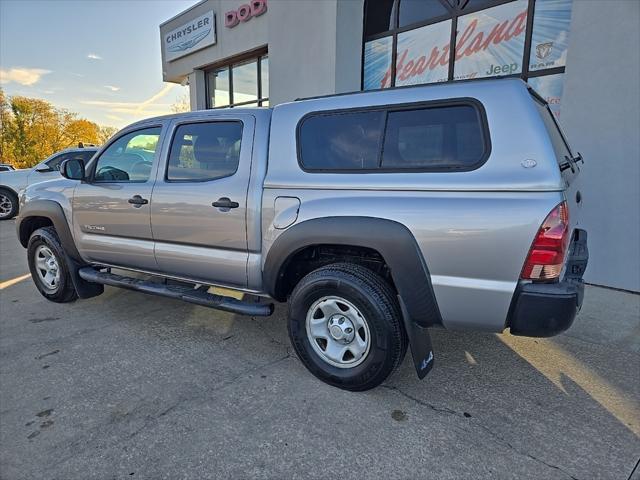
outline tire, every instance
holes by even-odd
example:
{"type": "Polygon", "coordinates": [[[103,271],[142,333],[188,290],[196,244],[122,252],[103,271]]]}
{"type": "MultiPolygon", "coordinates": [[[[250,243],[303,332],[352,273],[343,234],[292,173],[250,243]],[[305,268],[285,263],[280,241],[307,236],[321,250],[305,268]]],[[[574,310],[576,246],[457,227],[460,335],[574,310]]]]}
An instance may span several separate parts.
{"type": "Polygon", "coordinates": [[[46,299],[58,303],[65,303],[75,301],[78,297],[70,275],[69,268],[63,248],[53,227],[45,227],[35,230],[30,237],[27,248],[28,262],[32,278],[37,288],[46,299]],[[53,257],[53,262],[49,261],[53,257]]]}
{"type": "Polygon", "coordinates": [[[14,218],[18,213],[19,204],[17,195],[12,191],[4,188],[0,188],[0,220],[8,220],[14,218]]]}
{"type": "Polygon", "coordinates": [[[407,338],[402,323],[402,317],[395,293],[381,276],[366,268],[355,264],[339,263],[320,268],[305,276],[297,285],[289,298],[288,311],[288,329],[290,340],[300,360],[311,373],[326,383],[339,388],[352,391],[364,391],[378,386],[401,364],[407,349],[407,338]]]}

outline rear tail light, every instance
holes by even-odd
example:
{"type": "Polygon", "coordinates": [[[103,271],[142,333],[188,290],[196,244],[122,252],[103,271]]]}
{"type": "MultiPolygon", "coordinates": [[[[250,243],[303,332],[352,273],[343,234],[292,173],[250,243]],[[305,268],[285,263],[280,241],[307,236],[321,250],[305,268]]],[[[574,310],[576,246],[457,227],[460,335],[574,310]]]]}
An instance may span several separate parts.
{"type": "Polygon", "coordinates": [[[552,210],[543,223],[537,233],[529,252],[521,274],[521,279],[545,281],[558,278],[562,270],[569,240],[569,214],[566,202],[562,202],[552,210]]]}

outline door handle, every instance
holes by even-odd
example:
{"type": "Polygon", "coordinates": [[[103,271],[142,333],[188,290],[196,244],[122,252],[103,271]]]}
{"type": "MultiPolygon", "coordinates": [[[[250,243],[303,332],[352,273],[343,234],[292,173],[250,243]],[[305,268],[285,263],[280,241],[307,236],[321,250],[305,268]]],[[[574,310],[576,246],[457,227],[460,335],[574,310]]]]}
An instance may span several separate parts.
{"type": "Polygon", "coordinates": [[[135,209],[136,208],[140,208],[141,206],[149,203],[148,200],[143,198],[139,195],[134,195],[132,198],[128,199],[128,203],[133,205],[135,209]]]}
{"type": "Polygon", "coordinates": [[[238,208],[240,203],[232,201],[227,197],[223,197],[212,203],[212,206],[220,209],[221,211],[226,212],[233,208],[238,208]]]}

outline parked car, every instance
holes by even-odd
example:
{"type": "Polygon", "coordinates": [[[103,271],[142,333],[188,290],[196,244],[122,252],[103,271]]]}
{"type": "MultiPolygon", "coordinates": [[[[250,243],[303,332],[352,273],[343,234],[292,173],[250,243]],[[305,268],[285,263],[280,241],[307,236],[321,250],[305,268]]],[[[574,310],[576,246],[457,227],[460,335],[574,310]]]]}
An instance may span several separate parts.
{"type": "Polygon", "coordinates": [[[0,163],[0,172],[11,171],[15,170],[15,168],[11,165],[10,164],[0,163]]]}
{"type": "Polygon", "coordinates": [[[87,163],[99,148],[92,146],[83,145],[76,148],[70,148],[55,153],[34,167],[27,169],[20,169],[16,170],[12,167],[6,171],[0,170],[0,220],[5,220],[10,219],[16,216],[18,212],[18,195],[20,191],[29,185],[34,183],[52,179],[60,178],[59,167],[64,160],[71,159],[80,159],[87,163]]]}
{"type": "Polygon", "coordinates": [[[274,301],[288,302],[288,332],[295,351],[310,372],[331,385],[350,390],[366,390],[380,384],[401,362],[409,344],[418,376],[424,378],[435,362],[428,328],[469,329],[537,337],[554,335],[569,328],[583,301],[582,276],[587,264],[587,234],[579,225],[582,196],[576,187],[582,161],[569,147],[545,101],[518,79],[502,79],[413,87],[302,100],[268,109],[210,110],[149,119],[127,127],[112,138],[87,165],[77,157],[62,163],[62,179],[29,186],[22,195],[17,228],[20,241],[26,249],[32,277],[42,296],[57,303],[99,295],[107,284],[251,316],[271,315],[274,301]],[[208,293],[212,284],[263,297],[261,302],[208,293]],[[112,273],[111,267],[152,275],[150,279],[112,273]]]}

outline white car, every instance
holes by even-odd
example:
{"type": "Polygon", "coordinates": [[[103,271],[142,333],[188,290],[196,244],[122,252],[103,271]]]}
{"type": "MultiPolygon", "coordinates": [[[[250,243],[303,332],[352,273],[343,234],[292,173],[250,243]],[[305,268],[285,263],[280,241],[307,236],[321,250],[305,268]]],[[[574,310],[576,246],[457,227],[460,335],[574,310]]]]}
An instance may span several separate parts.
{"type": "Polygon", "coordinates": [[[80,159],[87,163],[99,149],[94,146],[88,147],[82,146],[80,147],[70,148],[55,153],[34,167],[27,169],[23,169],[7,171],[0,171],[0,220],[6,220],[15,217],[18,213],[18,193],[29,185],[47,180],[60,178],[59,167],[62,161],[69,159],[80,159]]]}

